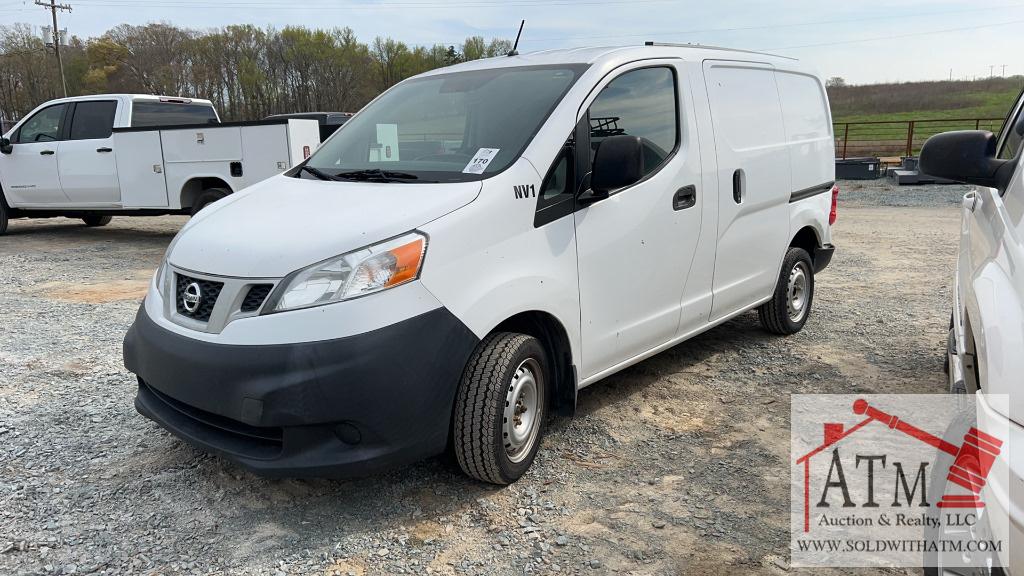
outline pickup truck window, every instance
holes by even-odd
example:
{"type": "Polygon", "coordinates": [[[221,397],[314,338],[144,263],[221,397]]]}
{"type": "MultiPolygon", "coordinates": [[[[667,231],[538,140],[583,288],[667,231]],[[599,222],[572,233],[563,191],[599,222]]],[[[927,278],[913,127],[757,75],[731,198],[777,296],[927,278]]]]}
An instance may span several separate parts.
{"type": "MultiPolygon", "coordinates": [[[[308,163],[312,169],[337,179],[367,179],[410,182],[454,182],[480,180],[503,170],[517,159],[561,99],[587,65],[558,65],[554,66],[519,66],[437,74],[407,81],[397,85],[365,108],[313,154],[308,163]]],[[[313,177],[309,171],[300,171],[298,177],[313,177]]]]}
{"type": "Polygon", "coordinates": [[[117,105],[116,101],[83,101],[75,104],[71,126],[69,139],[73,140],[96,139],[103,139],[111,136],[117,105]]]}
{"type": "Polygon", "coordinates": [[[131,127],[151,127],[181,125],[210,124],[218,123],[214,108],[206,104],[192,104],[173,102],[145,101],[137,101],[133,103],[131,127]]]}
{"type": "Polygon", "coordinates": [[[63,121],[66,104],[58,104],[42,109],[27,120],[19,129],[14,142],[21,143],[46,142],[60,140],[63,127],[63,121]]]}
{"type": "Polygon", "coordinates": [[[999,159],[1015,159],[1021,147],[1022,139],[1024,139],[1024,112],[1018,111],[1017,117],[1006,124],[1006,134],[1004,138],[1002,148],[999,155],[999,159]]]}

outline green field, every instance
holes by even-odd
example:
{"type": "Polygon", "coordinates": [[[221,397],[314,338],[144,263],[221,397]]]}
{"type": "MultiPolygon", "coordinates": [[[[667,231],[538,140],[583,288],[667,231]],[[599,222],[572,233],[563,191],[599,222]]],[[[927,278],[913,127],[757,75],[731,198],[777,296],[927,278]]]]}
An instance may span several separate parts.
{"type": "Polygon", "coordinates": [[[954,81],[920,82],[855,86],[829,87],[829,93],[834,122],[895,121],[904,120],[978,118],[1004,118],[1024,86],[1024,75],[1006,78],[996,78],[973,81],[954,81]]]}

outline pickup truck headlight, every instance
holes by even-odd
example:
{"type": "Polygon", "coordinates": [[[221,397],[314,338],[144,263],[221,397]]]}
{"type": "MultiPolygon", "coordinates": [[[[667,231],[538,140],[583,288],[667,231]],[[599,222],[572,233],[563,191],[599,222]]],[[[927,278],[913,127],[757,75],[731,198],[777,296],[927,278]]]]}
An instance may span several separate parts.
{"type": "Polygon", "coordinates": [[[418,279],[426,248],[427,240],[425,235],[414,232],[317,263],[293,273],[284,279],[274,291],[264,313],[269,313],[313,307],[358,297],[388,289],[418,279]]]}

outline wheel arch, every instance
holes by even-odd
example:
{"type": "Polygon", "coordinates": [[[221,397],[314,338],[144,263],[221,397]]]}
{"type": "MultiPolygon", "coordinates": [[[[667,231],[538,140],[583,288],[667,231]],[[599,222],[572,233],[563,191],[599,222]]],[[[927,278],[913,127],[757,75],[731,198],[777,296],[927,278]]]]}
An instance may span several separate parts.
{"type": "Polygon", "coordinates": [[[1024,359],[1019,350],[1020,342],[1024,341],[1024,306],[1011,278],[993,261],[982,266],[968,281],[972,285],[964,294],[964,347],[973,347],[978,373],[978,384],[986,394],[1010,394],[1019,381],[1019,375],[1024,372],[1024,359]]]}
{"type": "Polygon", "coordinates": [[[205,191],[214,188],[222,188],[227,190],[229,194],[234,192],[233,188],[221,177],[213,175],[207,176],[194,176],[184,183],[180,192],[180,208],[189,208],[193,206],[197,198],[205,191]]]}
{"type": "Polygon", "coordinates": [[[550,392],[550,399],[554,408],[564,415],[573,415],[576,404],[577,382],[576,369],[572,360],[571,342],[566,328],[553,314],[538,310],[531,310],[518,313],[500,322],[491,332],[515,332],[529,335],[538,339],[548,354],[552,369],[554,384],[550,392]]]}
{"type": "Polygon", "coordinates": [[[817,249],[823,246],[818,233],[812,225],[805,225],[796,232],[789,243],[789,247],[798,247],[804,249],[810,256],[813,264],[817,249]]]}

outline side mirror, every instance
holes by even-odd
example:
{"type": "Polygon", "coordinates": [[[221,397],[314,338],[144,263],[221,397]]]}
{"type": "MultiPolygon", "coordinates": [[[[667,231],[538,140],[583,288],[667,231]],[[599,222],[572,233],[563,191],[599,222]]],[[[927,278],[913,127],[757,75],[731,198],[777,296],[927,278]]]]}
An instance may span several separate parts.
{"type": "Polygon", "coordinates": [[[0,153],[7,154],[11,154],[13,150],[13,145],[9,139],[5,137],[0,137],[0,153]]]}
{"type": "Polygon", "coordinates": [[[644,175],[644,164],[643,145],[640,137],[624,135],[610,137],[602,141],[596,150],[590,182],[591,193],[580,199],[586,203],[599,200],[608,197],[610,192],[634,184],[642,179],[644,175]]]}
{"type": "Polygon", "coordinates": [[[934,135],[926,141],[920,153],[920,169],[922,173],[932,176],[965,183],[1005,190],[1013,173],[1013,161],[996,158],[997,137],[988,131],[954,131],[934,135]]]}

